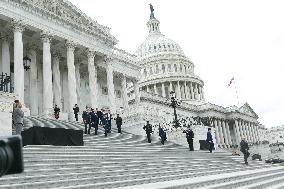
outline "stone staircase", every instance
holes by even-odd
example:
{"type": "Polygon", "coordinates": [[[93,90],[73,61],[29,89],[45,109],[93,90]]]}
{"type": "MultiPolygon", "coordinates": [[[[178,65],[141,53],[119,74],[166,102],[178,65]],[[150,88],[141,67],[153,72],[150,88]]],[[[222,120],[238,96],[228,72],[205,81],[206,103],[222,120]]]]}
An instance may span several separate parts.
{"type": "MultiPolygon", "coordinates": [[[[249,161],[249,166],[244,165],[242,157],[232,156],[226,152],[220,152],[216,151],[212,154],[201,151],[190,152],[187,148],[167,141],[165,145],[161,145],[159,139],[153,138],[152,144],[148,144],[145,136],[134,135],[123,131],[123,134],[116,133],[116,127],[113,127],[112,133],[108,137],[104,137],[103,131],[99,129],[99,135],[88,135],[84,136],[85,146],[51,146],[47,145],[39,146],[26,146],[23,151],[24,155],[24,163],[25,171],[21,174],[3,176],[0,180],[0,188],[66,188],[93,188],[97,189],[106,188],[121,188],[148,189],[161,188],[165,189],[192,188],[214,188],[218,189],[233,188],[284,188],[284,171],[281,167],[269,165],[258,161],[249,161]]],[[[34,125],[39,126],[80,129],[84,129],[81,123],[61,121],[34,117],[30,117],[25,120],[25,129],[34,125]]]]}

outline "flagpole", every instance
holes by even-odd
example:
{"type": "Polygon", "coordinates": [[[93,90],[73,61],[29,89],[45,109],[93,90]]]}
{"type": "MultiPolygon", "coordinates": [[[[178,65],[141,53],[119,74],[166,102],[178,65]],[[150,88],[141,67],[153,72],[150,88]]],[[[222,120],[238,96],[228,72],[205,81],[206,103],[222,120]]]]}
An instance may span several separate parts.
{"type": "Polygon", "coordinates": [[[238,107],[240,105],[238,93],[235,80],[234,78],[233,82],[234,81],[235,89],[236,97],[237,97],[238,107]]]}

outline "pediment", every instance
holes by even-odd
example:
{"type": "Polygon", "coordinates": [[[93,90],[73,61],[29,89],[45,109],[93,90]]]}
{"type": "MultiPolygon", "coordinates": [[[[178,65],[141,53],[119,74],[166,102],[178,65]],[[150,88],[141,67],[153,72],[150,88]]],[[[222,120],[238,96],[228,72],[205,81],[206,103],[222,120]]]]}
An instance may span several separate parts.
{"type": "Polygon", "coordinates": [[[250,104],[246,103],[238,109],[238,111],[244,114],[249,115],[249,116],[258,118],[258,116],[254,111],[249,105],[250,104]]]}

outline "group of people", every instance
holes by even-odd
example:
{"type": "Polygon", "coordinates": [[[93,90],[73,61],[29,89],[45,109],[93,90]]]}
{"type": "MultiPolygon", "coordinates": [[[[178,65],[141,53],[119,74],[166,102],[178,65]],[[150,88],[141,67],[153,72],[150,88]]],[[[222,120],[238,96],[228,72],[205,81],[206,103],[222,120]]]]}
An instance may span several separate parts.
{"type": "Polygon", "coordinates": [[[21,134],[23,127],[23,123],[24,113],[22,109],[22,105],[19,100],[15,100],[13,104],[12,119],[12,126],[15,130],[15,134],[20,135],[21,135],[21,134]]]}
{"type": "MultiPolygon", "coordinates": [[[[186,130],[182,129],[183,133],[187,134],[186,135],[187,142],[189,146],[189,150],[192,151],[194,151],[193,141],[194,137],[194,133],[192,129],[189,126],[186,130]]],[[[249,150],[249,148],[248,144],[245,140],[243,137],[240,143],[240,150],[244,155],[244,160],[246,165],[248,165],[248,161],[247,160],[250,154],[248,150],[249,150]]],[[[214,147],[213,139],[211,131],[211,128],[208,128],[207,136],[206,138],[206,142],[208,146],[209,153],[212,153],[212,151],[214,147]]],[[[147,121],[143,128],[145,130],[147,137],[148,143],[151,143],[151,134],[155,133],[153,131],[152,125],[147,121]]],[[[164,145],[164,143],[167,139],[165,130],[163,124],[159,124],[159,136],[162,144],[164,145]]]]}
{"type": "Polygon", "coordinates": [[[86,110],[83,111],[82,116],[83,121],[85,126],[85,134],[90,134],[90,133],[92,126],[95,130],[95,135],[99,134],[98,133],[98,129],[99,125],[102,125],[104,129],[105,132],[104,133],[106,137],[108,133],[111,133],[112,125],[112,119],[116,121],[117,129],[118,129],[118,133],[121,133],[122,119],[118,113],[116,118],[113,118],[111,112],[103,109],[102,110],[98,110],[98,108],[94,109],[92,108],[86,107],[86,110]]]}

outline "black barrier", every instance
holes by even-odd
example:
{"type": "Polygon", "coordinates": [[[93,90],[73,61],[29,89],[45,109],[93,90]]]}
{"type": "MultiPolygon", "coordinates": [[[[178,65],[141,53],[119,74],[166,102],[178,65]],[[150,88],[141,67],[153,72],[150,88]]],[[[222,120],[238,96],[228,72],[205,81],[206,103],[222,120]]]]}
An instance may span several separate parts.
{"type": "Polygon", "coordinates": [[[84,145],[83,138],[83,130],[78,130],[59,128],[55,128],[43,127],[35,126],[26,130],[21,133],[23,138],[23,144],[24,146],[29,145],[46,145],[65,146],[82,146],[84,145]]]}
{"type": "Polygon", "coordinates": [[[21,136],[17,135],[9,137],[3,138],[5,137],[0,138],[0,177],[7,174],[14,174],[23,172],[24,168],[23,164],[22,145],[22,140],[21,136]]]}
{"type": "MultiPolygon", "coordinates": [[[[207,140],[199,140],[200,148],[200,150],[209,150],[208,145],[209,144],[205,141],[207,140]]],[[[215,150],[214,143],[213,144],[213,148],[211,149],[215,150]]]]}

